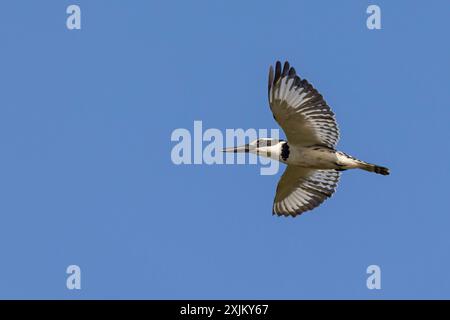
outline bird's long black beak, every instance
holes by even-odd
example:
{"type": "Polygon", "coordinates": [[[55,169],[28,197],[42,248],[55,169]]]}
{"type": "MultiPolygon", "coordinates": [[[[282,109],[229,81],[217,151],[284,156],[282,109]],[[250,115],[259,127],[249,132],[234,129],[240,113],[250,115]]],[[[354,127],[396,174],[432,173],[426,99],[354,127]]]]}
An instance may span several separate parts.
{"type": "Polygon", "coordinates": [[[250,152],[250,150],[254,147],[252,147],[248,144],[245,145],[236,147],[231,147],[222,149],[222,152],[227,152],[242,153],[246,153],[250,152]]]}

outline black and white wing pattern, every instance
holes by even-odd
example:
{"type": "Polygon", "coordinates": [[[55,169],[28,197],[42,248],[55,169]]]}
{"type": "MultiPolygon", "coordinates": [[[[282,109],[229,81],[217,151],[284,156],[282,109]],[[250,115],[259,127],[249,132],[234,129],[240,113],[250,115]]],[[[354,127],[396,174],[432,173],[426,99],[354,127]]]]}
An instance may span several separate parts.
{"type": "Polygon", "coordinates": [[[279,182],[277,188],[273,206],[273,214],[288,216],[295,216],[312,209],[318,206],[333,194],[337,186],[340,174],[337,170],[322,170],[310,169],[302,167],[289,165],[286,169],[279,182]]]}
{"type": "Polygon", "coordinates": [[[271,66],[269,72],[269,102],[274,118],[283,129],[290,144],[301,146],[322,145],[334,149],[339,137],[339,131],[334,114],[321,95],[308,81],[299,77],[296,73],[295,69],[286,61],[282,70],[281,63],[277,60],[275,70],[271,66]]]}

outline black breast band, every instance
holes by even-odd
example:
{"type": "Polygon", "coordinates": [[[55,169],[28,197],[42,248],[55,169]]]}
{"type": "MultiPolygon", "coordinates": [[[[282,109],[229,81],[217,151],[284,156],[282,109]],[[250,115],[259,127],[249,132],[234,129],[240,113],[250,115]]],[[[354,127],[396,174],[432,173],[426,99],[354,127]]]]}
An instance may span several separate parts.
{"type": "Polygon", "coordinates": [[[288,161],[287,160],[289,156],[290,150],[289,152],[289,147],[287,142],[286,142],[282,144],[281,151],[281,157],[284,161],[288,161]]]}

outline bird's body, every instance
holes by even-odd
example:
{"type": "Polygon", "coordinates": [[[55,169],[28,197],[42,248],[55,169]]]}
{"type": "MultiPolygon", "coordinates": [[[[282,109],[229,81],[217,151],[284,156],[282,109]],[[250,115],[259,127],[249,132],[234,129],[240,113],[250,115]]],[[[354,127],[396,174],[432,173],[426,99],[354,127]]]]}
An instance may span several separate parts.
{"type": "MultiPolygon", "coordinates": [[[[252,152],[262,156],[274,159],[288,165],[291,165],[314,169],[333,170],[343,171],[349,169],[355,169],[357,168],[372,172],[375,172],[386,168],[368,163],[351,156],[341,151],[338,151],[324,146],[316,145],[306,147],[293,145],[283,140],[276,140],[274,145],[260,147],[256,146],[258,151],[254,152],[251,149],[247,152],[252,152]]],[[[259,145],[261,145],[263,140],[266,140],[265,145],[270,144],[271,139],[259,139],[259,145]]]]}
{"type": "Polygon", "coordinates": [[[280,159],[285,163],[289,165],[294,165],[308,168],[317,169],[339,169],[340,164],[339,163],[338,156],[337,152],[331,149],[325,147],[319,146],[312,146],[306,147],[290,145],[286,142],[284,143],[288,146],[282,146],[282,148],[289,148],[289,155],[286,160],[280,159]]]}
{"type": "Polygon", "coordinates": [[[279,161],[289,165],[301,166],[306,168],[330,170],[334,169],[340,171],[359,168],[368,171],[374,172],[376,166],[363,161],[349,155],[341,151],[337,151],[323,146],[312,146],[306,147],[289,145],[288,142],[284,142],[280,147],[280,154],[279,161]],[[285,151],[285,157],[283,158],[282,153],[282,149],[290,151],[285,151]]]}
{"type": "Polygon", "coordinates": [[[245,146],[224,149],[225,152],[248,152],[273,159],[287,164],[287,168],[279,181],[273,207],[273,214],[288,216],[295,216],[316,207],[333,194],[337,185],[341,171],[349,169],[360,169],[388,176],[389,172],[387,168],[362,161],[335,149],[339,136],[339,131],[334,114],[318,91],[311,86],[306,80],[302,80],[287,61],[281,69],[281,62],[276,62],[275,71],[270,66],[269,75],[269,103],[274,117],[283,129],[287,137],[287,141],[272,139],[258,139],[245,146]]]}

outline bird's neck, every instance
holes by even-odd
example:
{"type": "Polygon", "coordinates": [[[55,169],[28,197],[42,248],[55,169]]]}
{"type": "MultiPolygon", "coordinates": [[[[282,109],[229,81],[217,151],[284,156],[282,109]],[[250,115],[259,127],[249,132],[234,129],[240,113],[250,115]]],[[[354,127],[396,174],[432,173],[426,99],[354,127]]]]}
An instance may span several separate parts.
{"type": "Polygon", "coordinates": [[[289,155],[289,147],[285,141],[283,141],[271,146],[261,147],[255,152],[253,152],[260,156],[261,156],[275,160],[285,162],[287,158],[289,155]]]}

